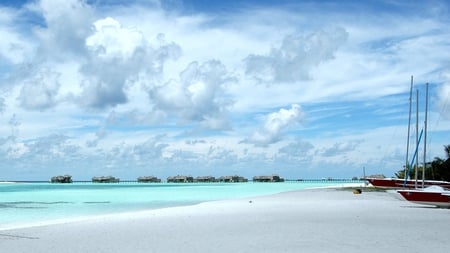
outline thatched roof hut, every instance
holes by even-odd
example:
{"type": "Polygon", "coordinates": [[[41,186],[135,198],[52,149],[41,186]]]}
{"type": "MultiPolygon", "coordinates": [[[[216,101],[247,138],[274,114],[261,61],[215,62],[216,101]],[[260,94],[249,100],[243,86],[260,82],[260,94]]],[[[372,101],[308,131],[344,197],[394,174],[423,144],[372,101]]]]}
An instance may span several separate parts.
{"type": "Polygon", "coordinates": [[[219,178],[219,182],[231,182],[229,183],[236,182],[248,182],[248,179],[237,175],[232,175],[234,176],[223,176],[219,178]]]}
{"type": "Polygon", "coordinates": [[[195,178],[194,182],[216,182],[219,180],[216,180],[216,178],[212,176],[197,176],[199,177],[195,178]]]}
{"type": "Polygon", "coordinates": [[[154,176],[141,176],[137,178],[137,181],[141,183],[157,183],[161,182],[161,179],[158,178],[154,176]]]}
{"type": "Polygon", "coordinates": [[[195,179],[191,176],[188,176],[178,175],[176,176],[171,176],[167,178],[167,182],[178,183],[182,183],[193,182],[194,180],[195,179]]]}
{"type": "Polygon", "coordinates": [[[51,178],[50,182],[53,183],[71,183],[73,182],[71,178],[73,176],[69,175],[58,175],[60,176],[55,176],[51,178]]]}
{"type": "Polygon", "coordinates": [[[117,183],[121,180],[118,178],[116,178],[112,176],[102,176],[98,177],[94,177],[92,178],[92,182],[97,183],[117,183]]]}
{"type": "Polygon", "coordinates": [[[282,178],[278,175],[276,174],[272,174],[274,175],[266,176],[267,175],[259,176],[254,176],[253,179],[254,182],[284,182],[284,178],[282,178]]]}

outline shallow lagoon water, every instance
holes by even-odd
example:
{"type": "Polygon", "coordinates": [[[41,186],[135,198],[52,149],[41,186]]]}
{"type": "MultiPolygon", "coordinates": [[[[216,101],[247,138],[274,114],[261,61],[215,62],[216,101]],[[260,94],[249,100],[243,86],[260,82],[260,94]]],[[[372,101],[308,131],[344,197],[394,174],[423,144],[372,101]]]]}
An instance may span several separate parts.
{"type": "Polygon", "coordinates": [[[317,187],[341,186],[344,182],[322,181],[315,182],[254,183],[159,183],[116,183],[110,184],[88,183],[57,184],[43,183],[26,183],[0,184],[0,229],[2,228],[61,219],[70,219],[87,216],[110,214],[114,213],[127,212],[195,204],[207,201],[230,199],[258,196],[317,187]]]}

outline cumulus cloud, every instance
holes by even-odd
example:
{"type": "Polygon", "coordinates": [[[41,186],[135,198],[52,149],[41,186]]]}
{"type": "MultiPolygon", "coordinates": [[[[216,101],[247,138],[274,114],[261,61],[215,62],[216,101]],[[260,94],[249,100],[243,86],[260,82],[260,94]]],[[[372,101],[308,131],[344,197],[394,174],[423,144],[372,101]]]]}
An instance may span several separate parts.
{"type": "Polygon", "coordinates": [[[17,27],[16,21],[19,15],[18,11],[12,9],[6,8],[2,8],[0,5],[0,38],[2,38],[0,41],[0,61],[6,61],[13,64],[18,64],[22,62],[26,59],[31,52],[32,47],[29,42],[27,42],[26,36],[20,32],[20,31],[17,27]]]}
{"type": "Polygon", "coordinates": [[[56,102],[55,98],[58,92],[60,85],[58,81],[59,74],[54,72],[47,69],[43,69],[37,73],[29,79],[24,81],[20,94],[18,98],[22,107],[28,110],[44,110],[54,106],[56,102]]]}
{"type": "Polygon", "coordinates": [[[261,82],[269,84],[280,82],[285,82],[289,83],[309,79],[309,74],[312,68],[327,60],[333,59],[335,51],[346,41],[348,35],[345,29],[339,28],[332,31],[320,31],[307,35],[300,35],[298,34],[285,36],[282,43],[279,48],[272,48],[271,52],[266,55],[250,55],[245,59],[246,67],[246,74],[251,76],[261,82]]]}
{"type": "Polygon", "coordinates": [[[296,124],[300,124],[303,119],[303,112],[300,106],[296,104],[292,104],[290,109],[285,109],[283,108],[276,112],[269,114],[265,119],[265,121],[261,129],[255,132],[251,137],[244,141],[245,142],[252,143],[256,145],[266,145],[278,142],[281,138],[284,130],[296,124]]]}
{"type": "Polygon", "coordinates": [[[68,136],[56,134],[51,134],[53,135],[46,136],[38,139],[32,142],[27,145],[30,150],[32,150],[34,155],[39,156],[44,159],[47,159],[51,157],[62,157],[67,155],[70,156],[73,154],[73,148],[69,141],[70,139],[68,136]]]}
{"type": "Polygon", "coordinates": [[[318,151],[318,153],[325,157],[331,157],[340,155],[344,155],[356,149],[358,146],[362,141],[358,140],[359,141],[352,141],[335,143],[330,147],[318,151]]]}
{"type": "Polygon", "coordinates": [[[26,9],[35,13],[43,18],[43,24],[38,24],[33,30],[40,42],[36,60],[43,59],[49,60],[49,59],[58,61],[70,58],[77,58],[85,54],[84,41],[90,32],[90,25],[94,19],[94,12],[91,6],[84,1],[80,0],[69,0],[65,1],[53,0],[40,0],[26,5],[26,9]]]}
{"type": "Polygon", "coordinates": [[[314,148],[314,144],[313,146],[310,142],[304,141],[296,141],[298,142],[293,142],[279,149],[279,153],[287,155],[293,157],[298,157],[298,158],[310,156],[311,152],[314,148]]]}
{"type": "MultiPolygon", "coordinates": [[[[82,163],[85,162],[86,157],[80,158],[80,150],[78,146],[71,144],[67,137],[60,135],[51,135],[49,136],[42,136],[36,139],[24,141],[13,139],[8,143],[0,153],[5,163],[14,164],[11,178],[22,178],[21,172],[22,173],[26,174],[26,177],[38,180],[44,175],[51,171],[55,173],[60,173],[70,167],[79,169],[83,167],[82,163]]],[[[90,160],[87,165],[91,164],[94,160],[90,160]]],[[[12,168],[7,166],[4,168],[12,168]]]]}
{"type": "Polygon", "coordinates": [[[4,111],[6,106],[5,103],[5,99],[2,97],[0,97],[0,113],[1,115],[4,111]]]}
{"type": "Polygon", "coordinates": [[[188,67],[181,73],[179,80],[172,80],[160,86],[152,87],[149,91],[149,95],[156,108],[170,114],[177,115],[182,119],[191,122],[200,122],[206,127],[214,129],[222,129],[228,127],[226,120],[224,120],[230,102],[224,91],[224,85],[228,82],[233,80],[228,73],[224,65],[218,61],[212,60],[201,64],[194,62],[190,63],[188,67]]]}
{"type": "Polygon", "coordinates": [[[142,143],[134,146],[133,149],[134,158],[146,164],[149,160],[158,159],[162,157],[164,151],[169,145],[166,143],[162,142],[164,135],[158,135],[148,139],[142,143]]]}
{"type": "Polygon", "coordinates": [[[18,136],[19,132],[19,128],[21,124],[16,114],[13,114],[8,123],[11,129],[11,133],[10,138],[14,139],[18,136]]]}
{"type": "Polygon", "coordinates": [[[92,51],[100,58],[129,60],[134,54],[136,49],[145,47],[145,43],[144,36],[138,31],[131,29],[122,28],[119,22],[111,17],[107,17],[107,18],[99,20],[94,23],[94,33],[86,39],[86,45],[90,51],[92,51]]]}
{"type": "Polygon", "coordinates": [[[80,68],[84,78],[82,84],[83,91],[80,100],[83,105],[88,107],[100,109],[126,103],[128,99],[126,92],[127,86],[131,86],[139,80],[140,74],[151,80],[154,76],[158,76],[162,74],[164,61],[173,58],[177,58],[180,54],[180,50],[179,46],[173,43],[165,43],[163,35],[158,35],[157,39],[158,44],[156,48],[153,48],[150,43],[141,32],[133,28],[125,28],[115,19],[109,17],[95,22],[93,26],[93,34],[86,39],[86,47],[89,52],[89,57],[88,62],[80,68]]]}
{"type": "Polygon", "coordinates": [[[143,54],[135,54],[136,50],[140,48],[144,49],[145,40],[140,32],[122,28],[119,22],[111,18],[95,21],[93,34],[86,39],[86,46],[90,54],[90,61],[80,69],[85,78],[82,83],[83,91],[81,98],[82,104],[89,107],[100,108],[126,103],[127,99],[124,89],[128,79],[138,73],[139,69],[132,61],[139,62],[143,60],[143,54]],[[136,59],[132,59],[135,55],[136,59]],[[130,64],[135,66],[128,66],[130,64]]]}
{"type": "Polygon", "coordinates": [[[204,144],[206,144],[206,141],[204,140],[187,140],[184,142],[188,145],[204,144]]]}

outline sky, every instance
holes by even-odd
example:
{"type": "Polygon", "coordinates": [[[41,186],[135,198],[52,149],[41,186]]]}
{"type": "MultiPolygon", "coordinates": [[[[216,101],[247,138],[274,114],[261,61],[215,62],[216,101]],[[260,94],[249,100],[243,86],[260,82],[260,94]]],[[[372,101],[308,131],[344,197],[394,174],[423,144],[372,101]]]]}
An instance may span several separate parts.
{"type": "MultiPolygon", "coordinates": [[[[425,84],[429,83],[426,148],[426,161],[445,156],[444,147],[450,143],[450,1],[402,1],[392,0],[370,1],[328,0],[322,1],[270,0],[226,1],[184,0],[46,0],[24,1],[0,0],[0,180],[48,180],[51,176],[69,174],[76,180],[89,180],[94,176],[110,175],[131,181],[140,176],[153,175],[163,179],[172,175],[212,176],[239,175],[249,178],[258,175],[278,174],[287,179],[314,178],[349,178],[381,173],[389,178],[404,167],[406,156],[411,77],[413,81],[410,151],[416,148],[416,129],[423,130],[425,123],[425,84]]],[[[418,161],[423,162],[422,141],[418,161]]]]}

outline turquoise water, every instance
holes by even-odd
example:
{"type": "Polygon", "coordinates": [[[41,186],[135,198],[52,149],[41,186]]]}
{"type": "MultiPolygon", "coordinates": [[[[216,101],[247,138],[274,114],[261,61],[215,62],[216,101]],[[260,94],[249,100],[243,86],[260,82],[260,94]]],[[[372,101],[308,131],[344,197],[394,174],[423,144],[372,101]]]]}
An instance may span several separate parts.
{"type": "Polygon", "coordinates": [[[166,183],[153,183],[147,184],[135,183],[102,184],[84,183],[62,184],[38,183],[28,183],[0,184],[0,229],[27,224],[50,221],[63,218],[68,219],[86,216],[107,214],[195,204],[208,201],[258,196],[316,187],[339,186],[343,184],[342,182],[317,181],[319,182],[250,183],[190,183],[186,184],[166,183]]]}

